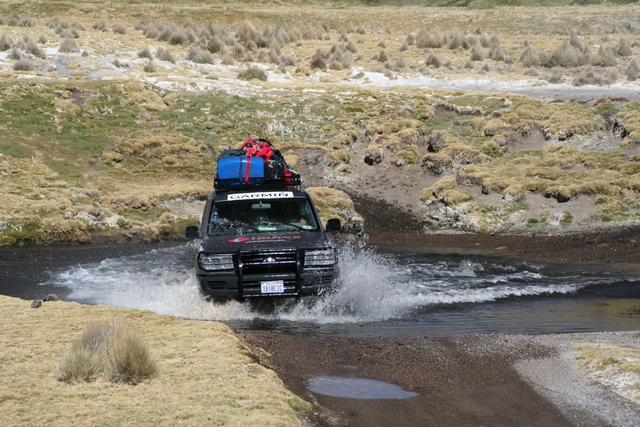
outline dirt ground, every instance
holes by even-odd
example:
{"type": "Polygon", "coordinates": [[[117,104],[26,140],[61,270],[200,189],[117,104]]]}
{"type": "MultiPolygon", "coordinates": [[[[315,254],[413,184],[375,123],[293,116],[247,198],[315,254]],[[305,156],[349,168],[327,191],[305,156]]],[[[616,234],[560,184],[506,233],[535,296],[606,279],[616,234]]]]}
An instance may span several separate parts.
{"type": "MultiPolygon", "coordinates": [[[[266,350],[272,356],[260,362],[276,371],[290,390],[314,404],[314,411],[302,421],[308,426],[427,426],[604,426],[613,423],[596,414],[571,416],[541,394],[519,374],[514,366],[523,362],[548,358],[559,360],[559,347],[547,346],[527,336],[496,335],[430,338],[335,338],[298,336],[256,331],[235,331],[252,345],[266,350]],[[357,377],[384,381],[419,394],[409,399],[369,400],[331,397],[310,392],[305,383],[317,375],[357,377]]],[[[636,244],[640,241],[640,228],[602,230],[570,235],[514,235],[426,234],[413,230],[404,222],[394,232],[369,228],[369,243],[418,245],[447,250],[498,252],[509,255],[559,261],[584,262],[639,263],[640,255],[636,244]]],[[[630,422],[613,421],[614,425],[637,425],[640,419],[633,408],[630,422]]],[[[558,363],[561,373],[564,368],[558,363]]]]}

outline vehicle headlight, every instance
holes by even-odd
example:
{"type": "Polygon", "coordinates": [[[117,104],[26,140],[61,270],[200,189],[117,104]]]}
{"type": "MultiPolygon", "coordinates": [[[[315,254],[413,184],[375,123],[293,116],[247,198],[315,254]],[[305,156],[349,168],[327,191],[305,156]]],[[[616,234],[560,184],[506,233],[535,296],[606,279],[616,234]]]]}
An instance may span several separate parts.
{"type": "Polygon", "coordinates": [[[228,254],[212,254],[200,253],[198,257],[198,261],[199,267],[203,270],[211,271],[216,270],[233,270],[234,266],[233,262],[232,255],[228,254]]]}
{"type": "Polygon", "coordinates": [[[304,264],[308,267],[327,266],[333,265],[337,263],[337,255],[335,249],[329,248],[330,249],[315,250],[306,252],[304,264]]]}

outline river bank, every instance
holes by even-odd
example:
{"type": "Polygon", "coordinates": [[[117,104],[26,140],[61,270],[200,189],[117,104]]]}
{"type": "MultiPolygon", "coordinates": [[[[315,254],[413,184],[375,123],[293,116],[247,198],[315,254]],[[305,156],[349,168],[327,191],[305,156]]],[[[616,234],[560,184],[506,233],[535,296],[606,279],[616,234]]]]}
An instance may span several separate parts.
{"type": "MultiPolygon", "coordinates": [[[[533,335],[508,335],[500,334],[448,337],[396,338],[336,338],[290,335],[258,331],[235,331],[243,340],[271,354],[260,362],[277,372],[289,389],[314,405],[314,410],[302,419],[307,426],[441,426],[634,426],[640,424],[640,411],[637,403],[619,396],[615,391],[625,389],[625,381],[614,368],[599,370],[598,362],[584,357],[578,350],[581,344],[606,349],[611,356],[620,348],[638,350],[640,338],[637,332],[611,332],[533,335]],[[311,392],[306,387],[309,381],[319,375],[352,378],[364,378],[392,383],[419,396],[408,399],[373,400],[333,397],[311,392]]],[[[454,233],[428,234],[404,231],[369,230],[369,243],[378,245],[397,244],[438,252],[458,252],[497,253],[502,255],[548,261],[637,264],[640,260],[636,242],[640,241],[640,227],[628,228],[610,228],[558,235],[489,235],[454,233]]]]}
{"type": "Polygon", "coordinates": [[[312,427],[353,426],[494,426],[636,426],[640,421],[638,406],[590,382],[584,363],[576,359],[578,352],[570,347],[577,342],[592,342],[638,347],[638,334],[634,332],[551,335],[485,335],[431,338],[327,338],[286,335],[255,331],[237,332],[242,339],[267,351],[271,356],[260,362],[277,372],[289,389],[314,405],[313,412],[305,414],[304,424],[312,427]],[[309,391],[304,385],[317,376],[331,376],[349,378],[364,378],[392,383],[419,396],[407,399],[366,400],[326,396],[309,391]]]}

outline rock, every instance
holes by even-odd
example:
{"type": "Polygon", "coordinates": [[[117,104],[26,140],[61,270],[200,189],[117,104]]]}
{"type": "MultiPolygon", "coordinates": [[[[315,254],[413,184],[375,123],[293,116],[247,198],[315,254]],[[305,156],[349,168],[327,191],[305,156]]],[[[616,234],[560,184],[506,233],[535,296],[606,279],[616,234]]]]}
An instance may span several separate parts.
{"type": "Polygon", "coordinates": [[[381,147],[377,147],[369,149],[364,159],[364,162],[369,165],[372,166],[379,163],[383,161],[384,157],[384,149],[381,147]]]}
{"type": "Polygon", "coordinates": [[[54,294],[50,294],[41,301],[45,302],[54,301],[59,301],[59,298],[54,294]]]}
{"type": "Polygon", "coordinates": [[[38,308],[42,306],[42,300],[34,300],[31,305],[31,308],[38,308]]]}
{"type": "Polygon", "coordinates": [[[430,133],[429,139],[429,151],[436,152],[442,150],[445,146],[445,134],[443,131],[435,130],[430,133]]]}

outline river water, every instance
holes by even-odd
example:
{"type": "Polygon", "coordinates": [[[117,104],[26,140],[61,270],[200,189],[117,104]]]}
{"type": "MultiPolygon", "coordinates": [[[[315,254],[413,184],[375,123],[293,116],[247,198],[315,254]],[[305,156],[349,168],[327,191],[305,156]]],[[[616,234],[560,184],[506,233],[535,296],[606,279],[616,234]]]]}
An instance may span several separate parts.
{"type": "Polygon", "coordinates": [[[340,248],[340,277],[337,290],[329,296],[296,300],[213,304],[200,297],[193,269],[191,244],[171,245],[139,245],[0,248],[0,293],[25,299],[43,298],[51,292],[64,300],[92,304],[105,304],[122,308],[138,308],[189,319],[222,321],[234,328],[271,330],[286,333],[349,337],[399,337],[494,333],[529,333],[627,330],[640,329],[640,268],[632,266],[590,265],[563,265],[476,254],[439,253],[415,247],[384,246],[376,247],[352,245],[340,248]]]}

